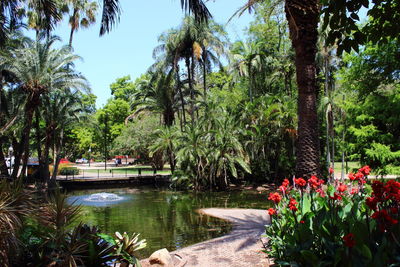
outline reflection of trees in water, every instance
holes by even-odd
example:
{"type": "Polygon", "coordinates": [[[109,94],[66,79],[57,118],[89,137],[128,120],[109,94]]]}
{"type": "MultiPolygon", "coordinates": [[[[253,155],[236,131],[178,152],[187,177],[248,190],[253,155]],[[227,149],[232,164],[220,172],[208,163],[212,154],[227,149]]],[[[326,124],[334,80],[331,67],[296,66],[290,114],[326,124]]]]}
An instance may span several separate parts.
{"type": "MultiPolygon", "coordinates": [[[[147,239],[148,243],[148,248],[141,252],[142,256],[146,256],[155,250],[164,247],[171,250],[220,236],[229,230],[230,226],[227,222],[204,215],[198,214],[195,210],[199,208],[212,207],[236,207],[240,206],[244,207],[243,203],[247,203],[255,201],[254,196],[242,195],[238,192],[226,192],[186,193],[167,191],[147,191],[133,194],[131,200],[107,207],[83,207],[84,212],[82,216],[82,220],[99,226],[103,232],[113,235],[115,231],[133,233],[141,233],[141,237],[147,239]]],[[[257,196],[259,204],[267,198],[264,196],[257,196]]]]}

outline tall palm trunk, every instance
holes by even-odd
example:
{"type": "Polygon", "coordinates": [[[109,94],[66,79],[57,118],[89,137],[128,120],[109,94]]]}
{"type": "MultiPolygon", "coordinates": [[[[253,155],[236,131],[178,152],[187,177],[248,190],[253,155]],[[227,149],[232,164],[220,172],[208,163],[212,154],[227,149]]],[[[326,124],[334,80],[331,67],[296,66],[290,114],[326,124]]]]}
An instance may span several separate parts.
{"type": "Polygon", "coordinates": [[[316,104],[317,96],[316,71],[316,47],[318,35],[317,29],[319,17],[319,8],[317,0],[286,0],[285,5],[285,11],[289,26],[290,35],[295,52],[296,75],[298,88],[298,138],[296,154],[296,177],[309,177],[312,175],[320,175],[320,154],[318,132],[318,121],[316,104]]]}
{"type": "MultiPolygon", "coordinates": [[[[71,28],[69,40],[69,46],[73,47],[72,46],[73,37],[75,30],[76,29],[74,24],[71,24],[71,28]]],[[[78,10],[75,8],[73,12],[73,13],[72,17],[75,18],[77,14],[78,10]]]]}
{"type": "Polygon", "coordinates": [[[204,48],[203,57],[203,82],[204,98],[204,102],[206,99],[207,90],[206,83],[206,74],[207,76],[206,64],[207,58],[205,49],[204,48]]]}
{"type": "Polygon", "coordinates": [[[194,121],[194,94],[192,80],[192,71],[190,65],[190,57],[186,57],[185,60],[186,65],[187,69],[188,79],[189,88],[191,101],[190,102],[190,112],[192,123],[193,125],[194,121]]]}
{"type": "MultiPolygon", "coordinates": [[[[30,92],[25,107],[24,115],[25,115],[24,123],[24,127],[22,133],[21,144],[20,144],[18,153],[20,158],[22,154],[22,167],[21,171],[20,176],[24,176],[25,174],[29,157],[29,149],[30,133],[32,126],[33,115],[36,108],[39,103],[40,94],[36,92],[30,92]]],[[[16,160],[12,175],[12,178],[16,178],[17,176],[20,165],[19,159],[16,158],[16,160]]]]}
{"type": "MultiPolygon", "coordinates": [[[[183,124],[186,125],[186,120],[185,109],[184,98],[181,86],[180,87],[179,69],[177,64],[175,62],[174,67],[175,74],[176,80],[176,86],[179,92],[179,96],[180,96],[182,112],[183,124]]],[[[182,129],[182,126],[181,127],[182,129]]]]}

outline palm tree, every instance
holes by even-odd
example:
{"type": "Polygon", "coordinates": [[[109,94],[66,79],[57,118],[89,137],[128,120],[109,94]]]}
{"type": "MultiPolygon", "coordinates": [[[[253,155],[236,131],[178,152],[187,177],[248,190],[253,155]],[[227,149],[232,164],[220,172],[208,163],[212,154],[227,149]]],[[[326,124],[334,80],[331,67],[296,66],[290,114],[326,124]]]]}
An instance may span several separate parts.
{"type": "Polygon", "coordinates": [[[70,14],[69,21],[71,28],[69,41],[69,45],[72,46],[73,36],[74,32],[78,30],[81,27],[86,28],[95,23],[96,19],[96,15],[98,8],[98,3],[87,0],[69,0],[71,5],[72,10],[72,14],[70,14]]]}
{"type": "Polygon", "coordinates": [[[231,50],[230,61],[231,67],[230,67],[232,71],[235,71],[240,75],[238,76],[247,77],[248,81],[249,81],[248,90],[249,97],[251,102],[253,102],[253,95],[255,92],[255,86],[254,77],[255,71],[261,69],[262,59],[259,49],[258,44],[251,42],[252,43],[247,43],[240,41],[234,44],[231,50]]]}
{"type": "Polygon", "coordinates": [[[147,80],[143,80],[139,83],[138,88],[138,93],[135,94],[133,103],[132,104],[132,110],[135,110],[135,112],[127,118],[128,120],[135,117],[140,113],[144,111],[149,111],[162,114],[164,125],[169,127],[173,125],[175,119],[174,108],[174,100],[175,92],[174,94],[173,73],[171,69],[166,75],[162,70],[160,70],[154,73],[150,73],[151,77],[147,80]]]}
{"type": "Polygon", "coordinates": [[[29,155],[29,138],[32,125],[32,120],[34,111],[39,104],[41,95],[46,94],[53,90],[59,90],[67,88],[76,89],[88,89],[87,83],[84,77],[73,69],[73,62],[80,58],[71,53],[71,48],[67,46],[57,49],[51,48],[58,39],[54,37],[50,37],[43,43],[39,40],[27,42],[25,46],[11,51],[11,55],[1,58],[4,62],[5,69],[14,75],[17,82],[17,87],[21,89],[25,95],[23,132],[22,135],[20,148],[16,155],[16,162],[12,177],[16,178],[19,167],[19,159],[24,152],[22,174],[24,173],[29,155]]]}
{"type": "MultiPolygon", "coordinates": [[[[297,177],[309,177],[312,175],[320,175],[320,151],[317,108],[317,95],[318,87],[316,81],[316,59],[318,35],[318,27],[320,11],[320,6],[318,0],[285,0],[285,12],[288,23],[290,36],[295,53],[296,76],[298,91],[298,134],[296,156],[296,169],[295,173],[297,177]]],[[[249,0],[237,13],[241,14],[247,9],[251,9],[259,2],[265,0],[249,0]]]]}
{"type": "Polygon", "coordinates": [[[45,120],[45,133],[44,152],[42,156],[41,162],[43,162],[40,178],[47,182],[49,181],[49,154],[51,146],[53,145],[54,155],[54,166],[52,178],[54,182],[58,168],[59,162],[61,158],[60,156],[64,139],[64,132],[66,128],[76,122],[78,122],[83,114],[83,109],[81,101],[80,92],[78,91],[72,92],[68,89],[64,90],[55,90],[46,95],[43,95],[41,103],[42,109],[41,117],[45,120]]]}
{"type": "Polygon", "coordinates": [[[157,137],[153,144],[150,148],[151,152],[151,157],[153,153],[154,154],[159,153],[163,154],[163,158],[167,159],[169,162],[172,174],[173,172],[174,174],[176,164],[175,153],[176,146],[175,142],[177,137],[177,132],[175,128],[171,127],[163,127],[158,129],[154,133],[157,137]]]}

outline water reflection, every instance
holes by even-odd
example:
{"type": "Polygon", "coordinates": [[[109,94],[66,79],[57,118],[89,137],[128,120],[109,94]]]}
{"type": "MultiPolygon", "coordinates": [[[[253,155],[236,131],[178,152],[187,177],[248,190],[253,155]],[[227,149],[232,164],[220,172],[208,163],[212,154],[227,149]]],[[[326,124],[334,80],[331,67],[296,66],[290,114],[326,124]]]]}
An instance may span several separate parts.
{"type": "Polygon", "coordinates": [[[230,223],[200,214],[194,211],[199,208],[210,207],[222,207],[231,208],[235,207],[250,208],[267,208],[267,204],[265,194],[261,195],[247,192],[219,192],[198,194],[177,192],[157,189],[138,189],[126,188],[124,189],[106,190],[106,192],[116,194],[124,199],[116,203],[112,202],[103,202],[84,201],[84,198],[91,194],[98,193],[98,190],[77,191],[70,193],[70,200],[82,205],[83,213],[81,217],[84,222],[94,225],[98,225],[102,231],[111,234],[115,232],[141,233],[141,237],[147,239],[148,247],[139,253],[141,257],[147,257],[155,250],[165,247],[170,251],[199,242],[220,236],[228,232],[231,228],[230,223]],[[93,203],[102,203],[102,205],[93,205],[93,203]]]}

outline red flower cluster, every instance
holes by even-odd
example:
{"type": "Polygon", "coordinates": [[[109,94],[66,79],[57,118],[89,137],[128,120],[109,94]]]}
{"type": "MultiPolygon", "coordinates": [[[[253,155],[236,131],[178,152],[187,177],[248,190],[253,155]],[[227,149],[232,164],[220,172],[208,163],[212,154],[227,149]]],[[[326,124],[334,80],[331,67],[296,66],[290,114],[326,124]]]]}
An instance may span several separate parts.
{"type": "Polygon", "coordinates": [[[329,174],[333,174],[334,173],[334,169],[330,167],[329,170],[329,174]]]}
{"type": "Polygon", "coordinates": [[[291,198],[289,202],[289,205],[288,206],[290,210],[294,211],[294,212],[298,210],[299,209],[295,206],[298,204],[294,198],[291,198]]]}
{"type": "Polygon", "coordinates": [[[268,199],[268,200],[272,200],[275,204],[277,204],[281,201],[282,197],[279,193],[275,192],[276,193],[270,193],[268,199]]]}
{"type": "Polygon", "coordinates": [[[307,180],[309,181],[307,181],[311,188],[315,190],[316,189],[322,185],[323,183],[324,185],[324,180],[320,179],[319,179],[315,176],[314,175],[312,176],[307,180]]]}
{"type": "Polygon", "coordinates": [[[369,175],[371,170],[369,166],[367,165],[359,169],[359,172],[363,174],[365,176],[369,175]]]}
{"type": "Polygon", "coordinates": [[[302,178],[294,178],[294,180],[295,184],[301,188],[305,187],[307,184],[306,180],[305,180],[302,178]]]}
{"type": "Polygon", "coordinates": [[[335,200],[342,200],[342,199],[341,195],[336,192],[335,191],[333,196],[330,196],[330,199],[335,200]]]}
{"type": "Polygon", "coordinates": [[[269,215],[272,216],[277,214],[277,210],[273,208],[269,208],[268,211],[269,215]]]}
{"type": "Polygon", "coordinates": [[[393,218],[398,216],[398,208],[400,205],[400,183],[394,180],[388,180],[385,185],[382,181],[374,181],[372,185],[373,192],[371,197],[366,198],[366,204],[370,209],[374,211],[371,217],[379,223],[379,227],[381,231],[385,231],[387,229],[392,225],[398,223],[398,219],[393,218]]]}
{"type": "Polygon", "coordinates": [[[279,186],[279,190],[284,194],[286,194],[289,189],[289,187],[290,183],[288,179],[285,178],[283,181],[281,186],[279,186]]]}
{"type": "Polygon", "coordinates": [[[344,184],[340,183],[340,184],[337,189],[338,191],[338,192],[342,193],[346,191],[347,191],[347,186],[344,184]]]}
{"type": "Polygon", "coordinates": [[[354,234],[352,233],[350,233],[342,237],[344,244],[344,245],[351,248],[354,247],[355,243],[356,243],[354,239],[354,234]]]}

